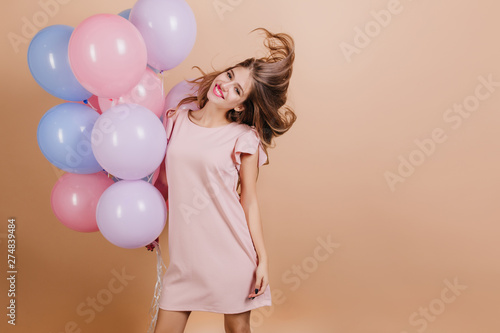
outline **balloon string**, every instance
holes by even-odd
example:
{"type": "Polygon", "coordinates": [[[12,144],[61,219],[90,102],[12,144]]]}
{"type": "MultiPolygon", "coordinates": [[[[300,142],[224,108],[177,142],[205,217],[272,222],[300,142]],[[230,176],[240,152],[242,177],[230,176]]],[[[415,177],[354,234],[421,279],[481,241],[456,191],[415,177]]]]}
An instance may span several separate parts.
{"type": "Polygon", "coordinates": [[[157,278],[154,295],[149,312],[150,317],[150,321],[147,333],[153,333],[155,330],[159,309],[159,300],[161,293],[162,289],[163,273],[163,268],[167,269],[166,266],[162,259],[160,245],[158,242],[154,241],[153,244],[155,246],[157,257],[157,278]]]}
{"type": "Polygon", "coordinates": [[[164,71],[162,70],[160,70],[161,87],[162,97],[163,98],[165,98],[164,85],[164,74],[163,76],[164,71]]]}
{"type": "MultiPolygon", "coordinates": [[[[149,312],[150,317],[150,321],[147,333],[154,333],[156,326],[158,316],[159,308],[159,300],[161,293],[163,285],[163,269],[167,270],[162,258],[161,253],[161,249],[159,244],[156,240],[152,243],[155,247],[157,256],[157,278],[156,282],[154,295],[149,312]]],[[[163,70],[159,72],[162,86],[162,94],[164,94],[163,70]]],[[[154,174],[153,172],[147,179],[150,184],[152,181],[154,174]]]]}
{"type": "Polygon", "coordinates": [[[154,175],[154,173],[153,173],[148,176],[147,177],[147,182],[151,184],[152,184],[152,180],[154,175]]]}

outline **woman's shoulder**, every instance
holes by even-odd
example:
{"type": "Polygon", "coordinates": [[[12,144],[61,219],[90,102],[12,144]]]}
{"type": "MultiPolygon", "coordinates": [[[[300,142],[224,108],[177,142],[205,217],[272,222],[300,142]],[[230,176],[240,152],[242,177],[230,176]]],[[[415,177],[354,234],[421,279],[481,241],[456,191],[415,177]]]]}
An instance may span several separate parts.
{"type": "Polygon", "coordinates": [[[163,123],[166,124],[168,123],[173,124],[175,123],[178,117],[184,113],[188,113],[186,112],[189,111],[184,108],[180,108],[176,109],[175,108],[165,109],[163,116],[163,123]]]}
{"type": "Polygon", "coordinates": [[[177,119],[181,113],[185,112],[185,110],[181,108],[177,109],[167,109],[165,110],[163,115],[162,116],[163,119],[160,118],[165,129],[167,134],[167,141],[170,136],[172,132],[177,119]]]}
{"type": "Polygon", "coordinates": [[[242,123],[238,123],[232,128],[235,128],[237,140],[249,140],[254,141],[252,140],[260,141],[261,139],[260,135],[258,131],[255,127],[256,126],[251,126],[247,124],[242,123]]]}
{"type": "Polygon", "coordinates": [[[255,126],[246,124],[239,124],[243,126],[242,129],[244,132],[244,134],[252,133],[257,135],[258,136],[259,136],[258,131],[255,126]]]}
{"type": "Polygon", "coordinates": [[[174,109],[176,108],[172,108],[165,110],[165,113],[166,117],[171,118],[177,118],[177,117],[180,113],[187,112],[188,110],[184,108],[180,107],[182,108],[174,109]]]}

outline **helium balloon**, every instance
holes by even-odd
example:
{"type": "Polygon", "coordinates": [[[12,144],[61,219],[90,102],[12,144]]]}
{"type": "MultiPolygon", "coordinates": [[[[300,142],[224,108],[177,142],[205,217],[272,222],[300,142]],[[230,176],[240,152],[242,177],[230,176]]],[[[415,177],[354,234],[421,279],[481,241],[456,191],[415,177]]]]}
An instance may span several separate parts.
{"type": "Polygon", "coordinates": [[[54,213],[60,222],[67,227],[73,230],[81,232],[94,232],[99,230],[96,219],[96,209],[100,197],[105,190],[114,183],[104,172],[89,174],[78,174],[66,173],[60,177],[54,186],[51,195],[51,207],[54,213]]]}
{"type": "Polygon", "coordinates": [[[117,98],[131,89],[138,83],[147,65],[146,46],[140,33],[132,23],[120,16],[111,14],[97,14],[86,19],[77,26],[71,36],[68,50],[70,65],[78,81],[91,93],[100,97],[111,98],[117,98]]]}
{"type": "Polygon", "coordinates": [[[187,57],[194,45],[196,37],[196,21],[193,12],[185,0],[138,0],[133,7],[129,19],[138,29],[144,38],[147,48],[148,60],[148,64],[158,70],[168,70],[174,68],[179,64],[187,57]]]}
{"type": "Polygon", "coordinates": [[[144,107],[136,104],[119,104],[104,112],[97,120],[92,131],[92,150],[99,164],[108,172],[118,178],[128,180],[137,180],[152,174],[160,165],[165,155],[167,142],[165,129],[156,115],[144,107]]]}
{"type": "MultiPolygon", "coordinates": [[[[175,109],[180,101],[185,98],[191,96],[197,96],[197,90],[194,84],[190,83],[186,81],[181,81],[172,88],[168,93],[165,99],[165,105],[164,109],[168,110],[169,109],[175,109]]],[[[191,109],[198,109],[196,103],[190,103],[186,105],[183,105],[183,107],[188,107],[191,109]]]]}
{"type": "Polygon", "coordinates": [[[96,218],[99,229],[104,237],[113,244],[120,247],[130,249],[143,247],[151,243],[160,235],[166,224],[166,204],[161,194],[153,185],[141,180],[123,180],[115,183],[105,190],[98,203],[96,211],[96,218]]]}
{"type": "Polygon", "coordinates": [[[138,84],[125,94],[115,99],[103,98],[99,98],[99,104],[102,110],[105,111],[116,105],[129,103],[141,105],[147,108],[159,117],[160,117],[164,108],[165,99],[164,94],[162,81],[154,71],[148,68],[144,72],[138,84]]]}
{"type": "Polygon", "coordinates": [[[56,97],[70,101],[81,101],[89,98],[92,94],[81,85],[76,78],[71,69],[68,57],[68,46],[70,38],[74,28],[66,25],[53,25],[40,30],[34,37],[29,45],[27,58],[30,71],[37,83],[46,91],[56,97]]]}
{"type": "Polygon", "coordinates": [[[92,151],[91,142],[91,134],[94,124],[100,115],[88,106],[77,103],[63,103],[52,108],[42,117],[39,123],[37,131],[37,139],[40,149],[47,160],[57,167],[70,173],[85,174],[95,173],[102,170],[92,151]]]}

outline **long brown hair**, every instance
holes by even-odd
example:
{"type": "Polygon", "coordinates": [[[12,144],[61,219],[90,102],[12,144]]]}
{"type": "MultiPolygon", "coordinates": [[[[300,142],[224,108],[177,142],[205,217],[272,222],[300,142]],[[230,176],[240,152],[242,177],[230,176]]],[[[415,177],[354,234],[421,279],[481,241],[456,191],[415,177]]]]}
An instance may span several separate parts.
{"type": "MultiPolygon", "coordinates": [[[[243,104],[245,109],[241,111],[229,110],[226,114],[226,120],[249,125],[255,127],[259,134],[267,156],[267,148],[272,146],[272,139],[282,135],[289,130],[297,118],[292,108],[286,105],[288,88],[292,72],[295,55],[294,51],[295,45],[292,37],[284,33],[273,34],[264,28],[257,28],[252,31],[262,31],[265,35],[264,45],[270,53],[264,58],[249,58],[222,71],[216,71],[206,74],[199,67],[195,66],[203,75],[189,82],[194,84],[198,91],[197,96],[187,97],[180,101],[176,109],[182,105],[193,102],[197,102],[199,109],[203,108],[208,101],[207,94],[214,79],[220,74],[236,67],[243,67],[249,69],[252,80],[252,87],[248,97],[243,104]]],[[[269,158],[265,165],[269,164],[269,158]]]]}

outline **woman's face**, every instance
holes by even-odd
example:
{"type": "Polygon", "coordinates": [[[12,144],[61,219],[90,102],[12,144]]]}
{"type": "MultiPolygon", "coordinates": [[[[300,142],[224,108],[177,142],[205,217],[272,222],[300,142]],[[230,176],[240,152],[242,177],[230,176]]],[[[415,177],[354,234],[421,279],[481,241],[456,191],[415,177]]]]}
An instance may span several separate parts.
{"type": "Polygon", "coordinates": [[[208,100],[213,103],[214,103],[220,108],[228,110],[234,109],[241,112],[243,103],[249,95],[252,86],[251,81],[252,80],[249,69],[242,67],[236,67],[218,75],[212,83],[207,95],[208,100]]]}

